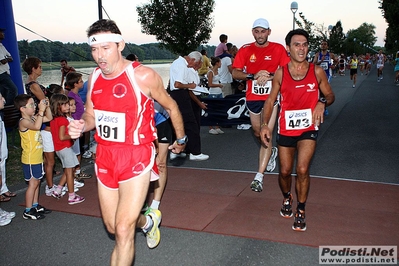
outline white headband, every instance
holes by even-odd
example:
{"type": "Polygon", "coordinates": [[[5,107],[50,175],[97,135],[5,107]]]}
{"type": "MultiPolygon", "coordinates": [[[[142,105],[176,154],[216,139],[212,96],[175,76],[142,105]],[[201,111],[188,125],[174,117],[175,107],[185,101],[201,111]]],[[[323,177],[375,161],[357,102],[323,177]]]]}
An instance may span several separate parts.
{"type": "Polygon", "coordinates": [[[124,40],[120,34],[99,34],[97,35],[93,35],[88,38],[88,43],[90,46],[95,45],[101,43],[110,42],[114,42],[118,43],[124,40]]]}

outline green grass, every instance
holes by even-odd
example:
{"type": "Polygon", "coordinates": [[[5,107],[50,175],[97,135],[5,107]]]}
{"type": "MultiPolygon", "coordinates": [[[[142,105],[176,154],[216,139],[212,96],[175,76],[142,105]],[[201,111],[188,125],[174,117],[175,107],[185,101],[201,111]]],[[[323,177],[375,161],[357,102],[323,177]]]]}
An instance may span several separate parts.
{"type": "MultiPolygon", "coordinates": [[[[96,65],[94,61],[68,61],[68,65],[73,67],[76,68],[83,68],[96,67],[96,65]]],[[[47,70],[60,69],[60,67],[59,62],[43,62],[42,65],[43,70],[47,70]]],[[[158,60],[145,60],[140,63],[145,64],[161,64],[172,63],[173,61],[174,60],[166,59],[160,59],[158,60]]]]}
{"type": "Polygon", "coordinates": [[[24,182],[23,171],[22,173],[21,154],[22,150],[20,144],[20,137],[16,129],[14,131],[7,133],[8,152],[8,158],[6,162],[6,178],[7,186],[10,186],[15,185],[19,183],[24,182]],[[15,139],[15,143],[12,142],[12,137],[14,133],[15,139]]]}

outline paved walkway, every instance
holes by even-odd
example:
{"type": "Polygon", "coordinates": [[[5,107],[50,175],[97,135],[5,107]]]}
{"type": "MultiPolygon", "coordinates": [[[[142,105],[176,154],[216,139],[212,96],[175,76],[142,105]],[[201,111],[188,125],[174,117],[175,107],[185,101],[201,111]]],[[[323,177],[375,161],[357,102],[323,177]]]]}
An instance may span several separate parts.
{"type": "MultiPolygon", "coordinates": [[[[351,197],[351,190],[344,193],[338,187],[324,185],[325,193],[320,196],[320,200],[330,206],[339,198],[346,197],[355,203],[354,209],[363,209],[362,204],[375,206],[376,213],[381,207],[381,213],[391,209],[393,216],[386,215],[384,223],[374,225],[377,236],[380,226],[390,228],[391,224],[397,222],[398,207],[380,205],[390,189],[396,190],[399,183],[399,166],[397,162],[399,143],[396,134],[399,128],[399,120],[395,117],[399,112],[399,88],[393,84],[393,66],[386,65],[383,80],[377,84],[375,68],[369,76],[359,76],[357,87],[353,88],[348,76],[332,79],[332,86],[336,96],[336,102],[329,108],[330,114],[321,128],[316,155],[312,163],[311,174],[329,180],[340,179],[353,180],[353,195],[361,193],[364,182],[374,188],[371,194],[366,193],[363,197],[351,197]],[[369,198],[370,202],[366,203],[361,198],[369,198]]],[[[277,192],[272,189],[276,171],[265,180],[271,185],[261,193],[248,192],[250,197],[258,197],[259,201],[241,205],[246,210],[222,224],[220,230],[231,231],[225,234],[214,234],[193,229],[187,230],[185,226],[171,228],[166,225],[162,227],[162,238],[160,246],[153,250],[147,248],[143,234],[136,234],[136,265],[318,265],[318,248],[300,241],[302,237],[309,240],[311,234],[292,232],[288,225],[286,233],[296,238],[295,245],[286,235],[286,240],[262,240],[256,237],[234,237],[234,224],[239,221],[255,232],[274,223],[274,216],[256,220],[253,214],[263,209],[269,196],[277,192]]],[[[0,248],[1,265],[108,265],[109,258],[114,242],[104,229],[100,218],[55,211],[42,221],[26,221],[22,219],[23,208],[17,204],[23,203],[24,189],[18,191],[18,196],[10,202],[0,205],[4,209],[17,211],[17,216],[10,225],[0,228],[1,241],[0,248]]],[[[249,181],[257,168],[257,148],[249,131],[241,131],[233,128],[227,129],[224,135],[215,136],[207,133],[207,128],[202,128],[203,152],[211,155],[210,160],[202,162],[180,161],[173,162],[171,173],[183,173],[192,169],[216,169],[215,180],[223,173],[223,182],[216,182],[217,188],[230,187],[241,171],[249,181]],[[228,179],[228,172],[234,172],[235,178],[228,179]]],[[[313,221],[308,220],[310,233],[312,223],[320,222],[313,227],[325,228],[324,238],[330,234],[330,228],[336,227],[343,230],[352,219],[341,218],[339,211],[334,214],[325,211],[321,203],[310,216],[314,217],[313,221]],[[333,224],[323,224],[317,217],[317,213],[326,216],[332,215],[333,224]]],[[[190,193],[193,184],[182,179],[189,174],[181,174],[181,182],[175,180],[170,188],[180,185],[182,190],[186,189],[187,195],[173,206],[165,206],[165,212],[174,212],[179,222],[184,222],[182,217],[188,216],[193,205],[190,193]]],[[[392,240],[397,241],[398,237],[396,233],[390,237],[384,237],[374,244],[372,239],[365,243],[359,241],[358,245],[393,244],[392,240]]],[[[197,198],[208,203],[205,207],[212,211],[217,199],[197,198]]],[[[311,186],[310,197],[318,195],[317,185],[311,186]]],[[[391,199],[394,205],[399,199],[397,192],[391,199]]],[[[165,192],[165,202],[172,196],[172,192],[165,192]]],[[[264,233],[276,234],[272,226],[264,233]]],[[[359,212],[360,218],[368,219],[368,216],[359,212]]],[[[165,217],[165,222],[170,221],[174,217],[165,217]]],[[[92,166],[87,165],[88,171],[92,171],[92,166]]],[[[197,178],[203,175],[199,170],[197,178]]],[[[210,176],[204,175],[204,181],[210,176]]],[[[313,198],[314,203],[319,199],[313,198]]],[[[279,208],[273,205],[272,209],[279,208]]]]}

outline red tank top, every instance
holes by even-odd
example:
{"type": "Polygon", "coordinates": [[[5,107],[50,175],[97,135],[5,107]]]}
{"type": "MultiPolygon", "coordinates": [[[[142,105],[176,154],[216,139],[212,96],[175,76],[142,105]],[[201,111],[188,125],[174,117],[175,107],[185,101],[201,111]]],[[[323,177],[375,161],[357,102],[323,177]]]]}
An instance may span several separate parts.
{"type": "Polygon", "coordinates": [[[293,80],[286,64],[283,68],[283,72],[282,81],[280,89],[280,100],[281,106],[278,121],[278,133],[285,136],[299,136],[303,133],[309,131],[317,130],[312,123],[312,117],[313,111],[318,101],[320,95],[318,82],[316,77],[314,64],[310,63],[308,71],[305,77],[301,80],[293,80]]]}
{"type": "Polygon", "coordinates": [[[96,68],[93,73],[91,82],[92,86],[91,95],[95,117],[96,133],[95,138],[97,143],[107,145],[116,145],[120,144],[137,145],[149,143],[156,139],[156,134],[154,122],[154,107],[153,100],[144,94],[140,89],[134,77],[134,68],[140,67],[140,63],[134,62],[127,67],[119,76],[111,79],[105,78],[102,74],[100,69],[96,68]]]}

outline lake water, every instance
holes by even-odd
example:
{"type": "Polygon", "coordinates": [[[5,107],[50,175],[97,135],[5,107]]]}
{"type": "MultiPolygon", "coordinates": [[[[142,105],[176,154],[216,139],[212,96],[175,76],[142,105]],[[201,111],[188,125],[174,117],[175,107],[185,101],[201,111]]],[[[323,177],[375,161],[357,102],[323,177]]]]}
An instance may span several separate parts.
{"type": "MultiPolygon", "coordinates": [[[[59,69],[57,70],[47,70],[43,71],[41,76],[38,78],[38,82],[42,85],[46,87],[50,84],[60,84],[61,80],[61,73],[59,69]]],[[[149,64],[145,66],[152,68],[162,77],[165,89],[169,80],[169,69],[171,64],[149,64]]],[[[86,81],[92,72],[94,68],[77,68],[76,70],[81,73],[83,74],[83,80],[86,81]]],[[[27,78],[27,74],[23,71],[23,79],[24,83],[26,82],[27,78]]]]}

